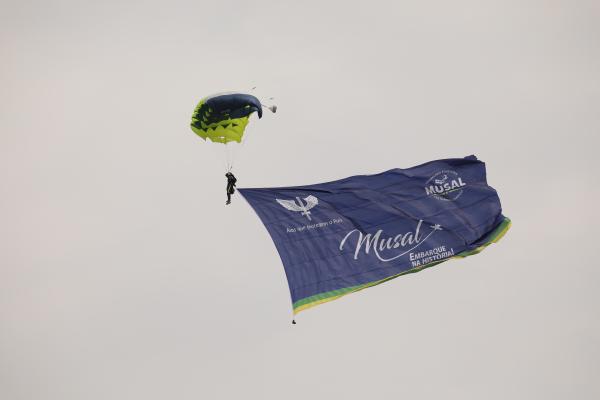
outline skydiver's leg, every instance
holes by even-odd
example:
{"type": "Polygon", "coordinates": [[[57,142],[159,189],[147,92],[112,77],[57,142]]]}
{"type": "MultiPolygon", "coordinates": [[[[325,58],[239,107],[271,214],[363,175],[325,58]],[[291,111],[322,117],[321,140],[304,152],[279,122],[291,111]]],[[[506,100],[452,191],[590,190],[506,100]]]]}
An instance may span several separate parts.
{"type": "Polygon", "coordinates": [[[226,205],[230,204],[231,202],[231,195],[229,191],[227,193],[227,200],[226,205]]]}

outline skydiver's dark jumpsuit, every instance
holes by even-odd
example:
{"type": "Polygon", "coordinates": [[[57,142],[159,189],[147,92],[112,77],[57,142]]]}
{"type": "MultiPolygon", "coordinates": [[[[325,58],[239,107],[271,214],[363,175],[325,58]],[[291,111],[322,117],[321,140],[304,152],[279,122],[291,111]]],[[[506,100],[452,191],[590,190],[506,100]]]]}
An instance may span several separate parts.
{"type": "Polygon", "coordinates": [[[230,204],[231,202],[231,195],[234,194],[235,190],[234,188],[236,185],[237,180],[234,175],[230,172],[229,172],[225,175],[227,178],[227,187],[226,185],[227,200],[226,204],[230,204]]]}

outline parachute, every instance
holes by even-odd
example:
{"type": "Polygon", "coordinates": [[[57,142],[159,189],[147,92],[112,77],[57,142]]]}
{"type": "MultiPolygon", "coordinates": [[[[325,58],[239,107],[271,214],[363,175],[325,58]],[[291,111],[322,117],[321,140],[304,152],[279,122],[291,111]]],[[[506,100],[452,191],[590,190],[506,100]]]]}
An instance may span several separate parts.
{"type": "MultiPolygon", "coordinates": [[[[209,139],[213,142],[225,144],[226,145],[231,142],[243,143],[244,135],[247,124],[248,125],[250,116],[254,113],[258,114],[259,119],[262,118],[262,105],[258,98],[250,94],[238,93],[226,93],[209,96],[202,99],[194,110],[190,126],[193,131],[204,140],[209,139]]],[[[233,162],[232,156],[226,148],[227,160],[227,168],[229,172],[232,168],[233,162]]],[[[267,108],[274,113],[277,109],[275,105],[267,108]]]]}
{"type": "Polygon", "coordinates": [[[260,101],[254,96],[248,94],[236,93],[231,94],[224,94],[207,97],[200,101],[195,110],[192,117],[191,128],[194,132],[205,140],[208,138],[213,142],[223,143],[225,144],[234,141],[240,144],[251,114],[256,112],[260,119],[262,116],[262,107],[260,101]]]}

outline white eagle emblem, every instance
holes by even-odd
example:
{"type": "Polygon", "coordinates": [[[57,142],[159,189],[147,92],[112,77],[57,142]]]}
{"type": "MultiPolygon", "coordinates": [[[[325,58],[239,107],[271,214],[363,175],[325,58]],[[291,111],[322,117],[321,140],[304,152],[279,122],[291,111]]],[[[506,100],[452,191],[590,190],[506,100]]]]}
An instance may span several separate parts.
{"type": "Polygon", "coordinates": [[[318,203],[318,198],[312,195],[310,195],[304,198],[305,205],[300,197],[296,197],[296,201],[292,200],[276,199],[279,204],[288,210],[292,211],[301,212],[301,214],[307,217],[309,221],[311,221],[310,212],[309,210],[316,206],[318,203]]]}
{"type": "Polygon", "coordinates": [[[445,174],[442,178],[443,179],[436,179],[434,180],[435,184],[440,185],[444,184],[448,178],[449,177],[445,174]]]}

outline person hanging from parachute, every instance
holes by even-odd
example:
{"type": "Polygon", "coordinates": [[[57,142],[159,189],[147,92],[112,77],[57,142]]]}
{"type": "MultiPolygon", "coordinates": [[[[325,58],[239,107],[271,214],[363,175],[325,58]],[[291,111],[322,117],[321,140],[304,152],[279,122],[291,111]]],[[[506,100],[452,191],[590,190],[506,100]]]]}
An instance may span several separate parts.
{"type": "Polygon", "coordinates": [[[229,205],[231,202],[231,195],[235,194],[235,190],[234,188],[236,185],[237,180],[235,176],[230,172],[227,172],[225,175],[227,179],[227,183],[226,190],[227,198],[226,205],[229,205]]]}
{"type": "Polygon", "coordinates": [[[255,112],[262,119],[262,108],[264,107],[275,113],[278,108],[274,105],[266,108],[254,95],[239,93],[227,93],[209,96],[202,99],[196,107],[192,116],[191,127],[192,131],[206,141],[207,138],[216,143],[220,143],[225,145],[227,156],[227,184],[226,188],[227,198],[226,204],[231,204],[231,196],[235,191],[234,187],[237,180],[231,171],[233,167],[233,159],[229,154],[227,145],[231,142],[243,144],[244,133],[250,117],[255,112]]]}

